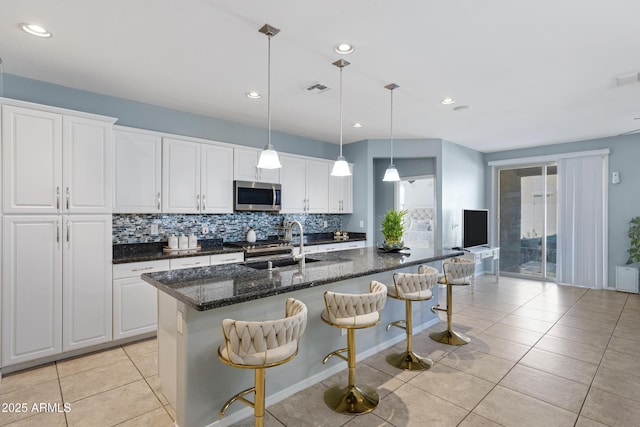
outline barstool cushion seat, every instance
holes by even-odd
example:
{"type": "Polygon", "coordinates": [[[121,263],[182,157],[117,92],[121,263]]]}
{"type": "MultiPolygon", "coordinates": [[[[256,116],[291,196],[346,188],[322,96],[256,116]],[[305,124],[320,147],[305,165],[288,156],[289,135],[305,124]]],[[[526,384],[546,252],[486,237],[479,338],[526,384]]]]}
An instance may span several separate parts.
{"type": "Polygon", "coordinates": [[[379,312],[384,306],[386,302],[387,292],[387,287],[383,284],[373,280],[370,285],[370,292],[362,294],[347,294],[328,291],[324,293],[325,305],[325,310],[321,313],[321,318],[330,324],[340,327],[350,327],[359,328],[373,326],[379,322],[380,318],[379,312]]]}
{"type": "Polygon", "coordinates": [[[223,319],[222,326],[225,341],[220,345],[219,352],[221,357],[237,365],[258,366],[273,364],[285,360],[296,353],[299,339],[306,327],[307,321],[307,306],[299,300],[288,298],[286,304],[286,318],[282,319],[266,321],[240,321],[229,319],[223,319]]]}
{"type": "Polygon", "coordinates": [[[397,294],[395,286],[388,286],[387,292],[389,297],[408,300],[417,301],[426,300],[432,298],[432,290],[426,290],[414,292],[404,293],[400,296],[397,294]]]}

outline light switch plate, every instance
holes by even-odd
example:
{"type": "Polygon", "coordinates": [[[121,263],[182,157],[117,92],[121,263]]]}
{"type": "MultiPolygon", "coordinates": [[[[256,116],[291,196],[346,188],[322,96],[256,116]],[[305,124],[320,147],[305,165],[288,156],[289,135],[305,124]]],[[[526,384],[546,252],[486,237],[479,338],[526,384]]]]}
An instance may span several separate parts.
{"type": "Polygon", "coordinates": [[[612,184],[619,184],[620,182],[620,172],[616,171],[612,172],[612,180],[611,178],[612,184]]]}

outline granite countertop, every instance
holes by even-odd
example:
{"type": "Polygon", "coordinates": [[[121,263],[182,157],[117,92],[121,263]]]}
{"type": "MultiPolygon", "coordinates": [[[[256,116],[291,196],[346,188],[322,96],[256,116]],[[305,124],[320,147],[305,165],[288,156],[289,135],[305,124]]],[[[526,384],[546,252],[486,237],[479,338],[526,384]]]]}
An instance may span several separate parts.
{"type": "Polygon", "coordinates": [[[235,248],[223,247],[223,239],[208,239],[197,242],[202,248],[196,251],[174,252],[162,252],[166,242],[124,244],[113,245],[113,264],[162,260],[167,259],[208,255],[243,252],[242,248],[235,248]]]}
{"type": "Polygon", "coordinates": [[[304,289],[338,281],[421,264],[462,255],[461,251],[425,249],[416,249],[400,253],[387,253],[374,248],[368,247],[341,251],[308,255],[305,271],[301,273],[297,265],[276,268],[270,271],[251,268],[249,263],[232,264],[143,274],[142,279],[164,292],[199,311],[202,311],[304,289]],[[319,261],[310,263],[310,259],[319,261]]]}
{"type": "MultiPolygon", "coordinates": [[[[138,243],[122,244],[113,245],[113,264],[162,260],[167,259],[219,254],[243,252],[242,248],[224,246],[223,239],[208,239],[197,242],[201,246],[201,250],[193,251],[163,252],[163,248],[167,242],[138,243]]],[[[305,245],[315,245],[354,241],[366,241],[366,233],[355,233],[349,233],[349,239],[343,240],[335,240],[332,233],[313,233],[305,235],[304,240],[305,245]]],[[[299,239],[297,236],[291,242],[292,245],[299,246],[299,239]]]]}

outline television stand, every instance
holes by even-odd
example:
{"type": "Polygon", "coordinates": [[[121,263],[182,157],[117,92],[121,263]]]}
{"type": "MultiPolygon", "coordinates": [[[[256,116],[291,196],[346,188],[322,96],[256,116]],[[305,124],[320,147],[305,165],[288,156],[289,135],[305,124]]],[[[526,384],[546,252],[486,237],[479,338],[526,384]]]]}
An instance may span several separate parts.
{"type": "MultiPolygon", "coordinates": [[[[500,247],[478,246],[479,247],[467,248],[465,250],[465,254],[461,257],[474,260],[477,268],[477,266],[482,264],[485,259],[492,259],[492,271],[495,276],[497,282],[499,282],[499,263],[500,247]]],[[[475,274],[473,275],[471,285],[472,293],[475,289],[475,274]]]]}

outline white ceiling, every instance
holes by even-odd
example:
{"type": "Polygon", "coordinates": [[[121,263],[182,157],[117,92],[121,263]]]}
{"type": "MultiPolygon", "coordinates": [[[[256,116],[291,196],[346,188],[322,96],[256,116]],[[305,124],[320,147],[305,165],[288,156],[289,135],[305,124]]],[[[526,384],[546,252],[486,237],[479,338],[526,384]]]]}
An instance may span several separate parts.
{"type": "Polygon", "coordinates": [[[282,30],[272,41],[272,128],[276,130],[335,143],[339,140],[339,70],[331,63],[342,57],[352,63],[344,69],[344,142],[389,137],[390,96],[384,85],[394,82],[401,86],[394,93],[394,138],[440,138],[484,152],[617,135],[640,127],[640,84],[615,88],[612,77],[640,70],[639,0],[447,0],[333,0],[311,1],[289,0],[0,0],[0,55],[3,72],[91,91],[266,128],[266,98],[256,101],[244,97],[249,90],[267,91],[267,37],[257,31],[266,22],[282,30]],[[41,40],[19,30],[20,22],[32,22],[47,27],[55,37],[41,40]],[[343,57],[332,51],[336,44],[346,41],[356,46],[355,53],[343,57]],[[310,94],[304,89],[317,81],[332,88],[321,94],[310,94]],[[457,100],[454,105],[440,105],[440,99],[450,96],[457,100]],[[468,105],[472,108],[454,113],[453,106],[468,105]],[[351,128],[353,122],[362,122],[364,128],[351,128]]]}

